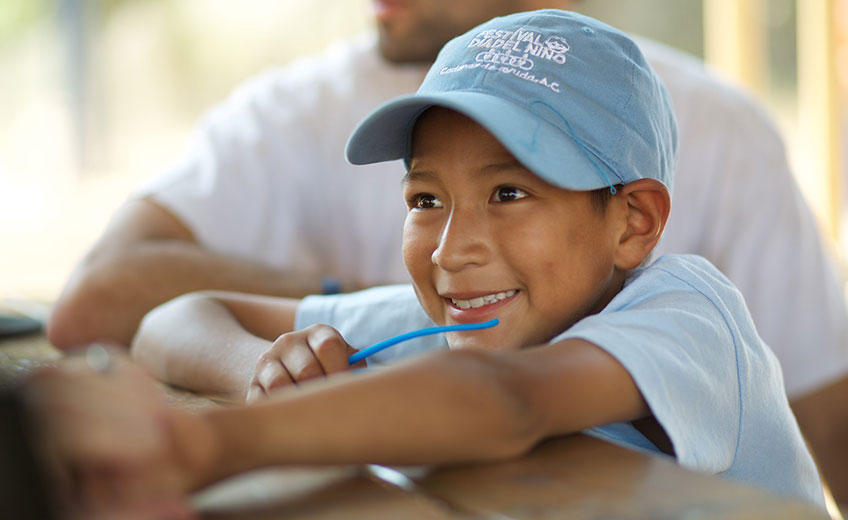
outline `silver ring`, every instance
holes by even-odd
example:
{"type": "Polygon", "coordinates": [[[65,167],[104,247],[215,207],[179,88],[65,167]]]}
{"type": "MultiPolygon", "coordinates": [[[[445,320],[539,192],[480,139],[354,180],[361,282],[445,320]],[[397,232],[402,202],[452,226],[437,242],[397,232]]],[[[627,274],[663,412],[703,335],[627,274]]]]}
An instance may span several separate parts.
{"type": "Polygon", "coordinates": [[[112,365],[112,361],[108,349],[101,344],[92,344],[86,348],[85,355],[85,362],[92,371],[103,374],[107,374],[111,371],[112,365]]]}

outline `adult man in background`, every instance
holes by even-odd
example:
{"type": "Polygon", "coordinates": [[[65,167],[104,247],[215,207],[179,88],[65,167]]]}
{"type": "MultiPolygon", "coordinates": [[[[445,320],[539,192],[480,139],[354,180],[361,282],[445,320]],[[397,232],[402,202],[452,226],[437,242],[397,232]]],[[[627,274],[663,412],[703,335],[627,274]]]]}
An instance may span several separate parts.
{"type": "MultiPolygon", "coordinates": [[[[533,0],[378,0],[375,5],[379,38],[365,37],[334,48],[318,58],[299,61],[284,70],[269,71],[247,82],[207,115],[183,158],[124,205],[101,238],[76,269],[54,309],[47,333],[56,346],[67,347],[101,339],[128,344],[144,314],[156,305],[187,291],[217,289],[290,296],[408,281],[401,259],[400,236],[406,210],[399,191],[397,163],[352,168],[343,161],[344,142],[358,121],[383,101],[415,90],[428,66],[446,40],[496,15],[548,7],[569,8],[573,2],[533,0]]],[[[772,124],[748,97],[710,76],[697,61],[655,43],[640,42],[649,60],[668,86],[678,118],[680,153],[671,219],[656,255],[673,252],[702,254],[725,272],[744,294],[760,333],[782,362],[787,390],[800,423],[838,497],[848,501],[848,448],[841,446],[848,430],[848,315],[835,265],[787,166],[783,145],[772,124]]]]}

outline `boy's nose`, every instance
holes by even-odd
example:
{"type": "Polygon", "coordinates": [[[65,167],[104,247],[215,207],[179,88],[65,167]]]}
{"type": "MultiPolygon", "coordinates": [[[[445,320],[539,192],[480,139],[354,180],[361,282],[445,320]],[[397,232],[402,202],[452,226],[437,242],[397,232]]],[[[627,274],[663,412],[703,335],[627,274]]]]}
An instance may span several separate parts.
{"type": "Polygon", "coordinates": [[[441,233],[438,245],[431,255],[431,259],[433,264],[447,271],[458,271],[466,267],[476,265],[483,265],[489,261],[491,253],[491,245],[488,239],[489,229],[485,219],[455,211],[452,212],[441,233]]]}

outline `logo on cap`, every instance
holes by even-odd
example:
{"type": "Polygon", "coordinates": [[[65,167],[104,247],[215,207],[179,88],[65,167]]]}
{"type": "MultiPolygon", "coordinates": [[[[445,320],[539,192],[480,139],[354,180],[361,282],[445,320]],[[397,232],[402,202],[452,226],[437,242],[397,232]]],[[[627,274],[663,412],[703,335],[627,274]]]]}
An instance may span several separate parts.
{"type": "Polygon", "coordinates": [[[450,74],[466,70],[481,68],[488,71],[495,71],[513,76],[550,89],[556,93],[560,93],[560,86],[558,82],[548,80],[546,76],[538,77],[535,73],[531,73],[539,59],[562,66],[566,61],[566,54],[571,47],[564,37],[554,34],[546,36],[536,31],[519,28],[515,31],[491,29],[482,31],[474,36],[467,45],[467,49],[478,50],[474,57],[474,61],[443,67],[440,71],[441,75],[450,74]]]}

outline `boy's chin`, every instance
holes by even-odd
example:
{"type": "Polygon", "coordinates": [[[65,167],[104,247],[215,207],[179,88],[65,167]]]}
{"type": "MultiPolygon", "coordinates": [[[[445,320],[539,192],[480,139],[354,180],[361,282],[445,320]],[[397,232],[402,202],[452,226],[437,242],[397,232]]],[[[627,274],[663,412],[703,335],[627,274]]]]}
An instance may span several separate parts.
{"type": "Polygon", "coordinates": [[[490,351],[512,351],[521,349],[524,346],[511,338],[508,339],[501,336],[477,333],[476,337],[472,337],[473,332],[466,332],[464,336],[459,336],[454,333],[448,333],[447,342],[451,350],[467,350],[490,351]]]}

